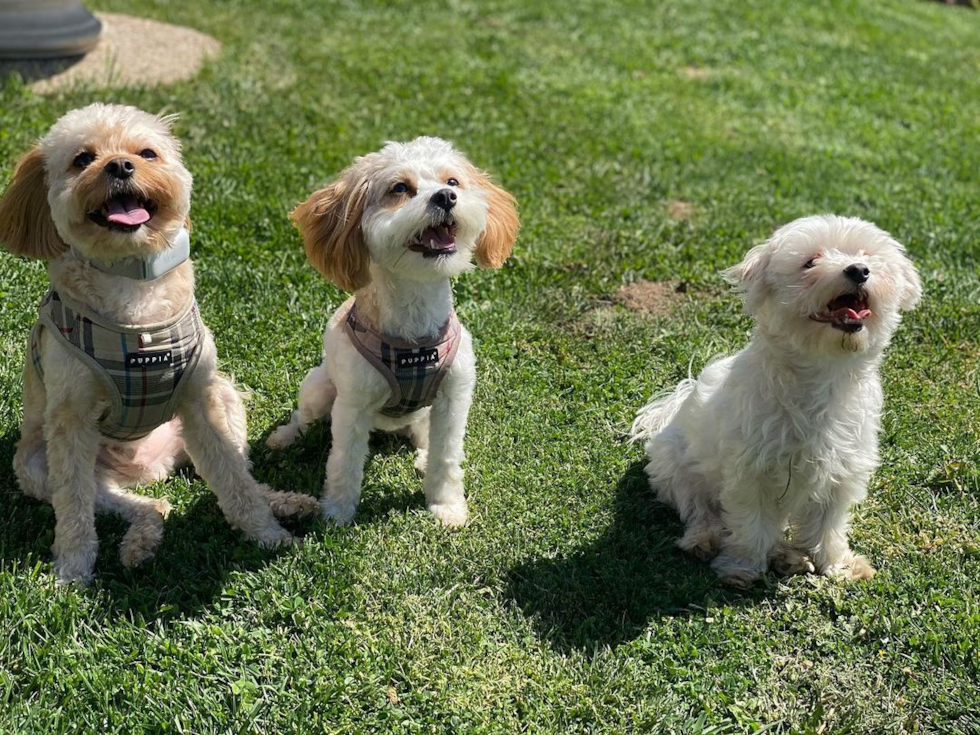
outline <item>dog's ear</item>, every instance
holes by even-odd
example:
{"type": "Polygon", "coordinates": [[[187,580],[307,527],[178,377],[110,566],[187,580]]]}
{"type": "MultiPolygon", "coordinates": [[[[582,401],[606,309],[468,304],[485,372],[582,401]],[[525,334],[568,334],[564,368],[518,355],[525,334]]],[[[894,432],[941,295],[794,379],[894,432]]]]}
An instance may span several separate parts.
{"type": "Polygon", "coordinates": [[[903,248],[899,246],[902,260],[901,269],[903,280],[902,292],[900,302],[900,309],[907,310],[914,308],[920,301],[922,294],[922,286],[920,276],[914,264],[908,257],[903,248]]]}
{"type": "Polygon", "coordinates": [[[769,286],[766,271],[769,264],[771,251],[770,243],[766,242],[751,249],[740,263],[723,271],[722,274],[726,281],[736,286],[744,296],[746,312],[751,315],[755,313],[764,301],[769,291],[769,286]]]}
{"type": "Polygon", "coordinates": [[[46,177],[43,156],[39,147],[35,147],[21,158],[15,169],[12,181],[0,199],[0,243],[13,254],[36,259],[51,259],[63,253],[68,248],[58,234],[48,205],[46,177]]]}
{"type": "Polygon", "coordinates": [[[520,226],[516,200],[510,193],[493,183],[485,172],[472,168],[470,173],[475,185],[488,193],[488,206],[486,227],[476,243],[475,260],[480,267],[491,268],[500,268],[512,252],[520,226]]]}
{"type": "Polygon", "coordinates": [[[367,195],[367,181],[345,172],[337,181],[325,188],[317,191],[289,215],[302,234],[308,259],[325,278],[345,290],[355,291],[370,282],[369,266],[370,258],[361,227],[361,221],[367,195]]]}

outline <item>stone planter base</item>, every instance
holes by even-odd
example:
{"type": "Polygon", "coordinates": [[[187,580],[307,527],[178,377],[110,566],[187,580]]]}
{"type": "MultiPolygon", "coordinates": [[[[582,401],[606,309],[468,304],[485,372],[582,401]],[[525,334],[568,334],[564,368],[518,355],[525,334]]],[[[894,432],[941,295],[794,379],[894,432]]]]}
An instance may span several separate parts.
{"type": "Polygon", "coordinates": [[[102,26],[99,20],[75,0],[0,0],[0,59],[41,59],[80,56],[92,49],[98,41],[102,26]]]}
{"type": "Polygon", "coordinates": [[[75,87],[87,87],[92,89],[146,87],[176,83],[193,77],[207,60],[218,57],[222,45],[214,38],[193,29],[121,14],[99,13],[98,18],[102,25],[102,32],[97,46],[87,55],[56,59],[0,59],[0,82],[13,72],[36,92],[44,94],[75,87]]]}

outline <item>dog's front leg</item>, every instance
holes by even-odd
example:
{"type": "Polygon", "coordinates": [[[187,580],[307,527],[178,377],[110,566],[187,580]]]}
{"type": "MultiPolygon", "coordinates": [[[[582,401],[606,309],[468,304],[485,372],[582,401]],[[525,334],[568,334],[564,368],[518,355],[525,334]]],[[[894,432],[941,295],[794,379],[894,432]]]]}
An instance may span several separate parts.
{"type": "Polygon", "coordinates": [[[712,567],[725,582],[737,586],[745,587],[760,579],[767,570],[769,555],[782,536],[782,518],[777,501],[778,493],[772,482],[763,474],[743,468],[727,477],[721,500],[725,525],[729,535],[723,539],[722,552],[712,561],[712,567]]]}
{"type": "Polygon", "coordinates": [[[91,399],[92,391],[79,391],[75,395],[69,390],[60,390],[56,386],[48,391],[48,404],[45,411],[44,430],[48,462],[48,479],[56,521],[55,538],[53,547],[55,571],[60,584],[78,583],[85,586],[92,580],[98,549],[98,542],[95,525],[95,508],[96,492],[95,465],[101,439],[96,422],[101,408],[91,399]]]}
{"type": "Polygon", "coordinates": [[[462,526],[467,522],[468,512],[463,480],[464,438],[474,385],[474,373],[472,361],[458,358],[451,372],[446,377],[432,405],[429,420],[429,441],[424,488],[428,509],[446,526],[462,526]]]}
{"type": "Polygon", "coordinates": [[[370,432],[373,426],[377,407],[369,407],[340,395],[333,404],[331,414],[332,445],[326,467],[326,475],[321,502],[321,506],[324,517],[342,525],[349,523],[355,515],[359,501],[370,432]]]}
{"type": "Polygon", "coordinates": [[[230,524],[264,547],[272,547],[291,542],[293,538],[277,521],[269,504],[263,496],[261,487],[251,475],[239,428],[231,424],[227,406],[228,390],[222,378],[201,364],[192,375],[178,412],[182,419],[186,450],[197,471],[206,482],[217,498],[219,506],[230,524]]]}
{"type": "Polygon", "coordinates": [[[853,553],[849,546],[848,537],[851,497],[864,497],[863,485],[856,482],[849,486],[845,485],[837,488],[828,502],[814,503],[808,508],[798,532],[796,543],[809,551],[817,572],[823,575],[840,577],[847,580],[869,579],[875,574],[875,570],[866,557],[853,553]]]}

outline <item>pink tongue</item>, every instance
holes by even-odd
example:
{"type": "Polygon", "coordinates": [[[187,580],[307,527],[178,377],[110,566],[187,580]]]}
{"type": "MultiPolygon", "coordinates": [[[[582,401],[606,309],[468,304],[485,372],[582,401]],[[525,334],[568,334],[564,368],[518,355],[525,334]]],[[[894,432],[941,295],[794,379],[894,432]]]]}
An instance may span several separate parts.
{"type": "Polygon", "coordinates": [[[146,209],[140,206],[136,200],[130,198],[120,197],[110,201],[107,207],[107,212],[106,217],[109,222],[130,226],[141,225],[149,220],[150,216],[146,209]]]}
{"type": "Polygon", "coordinates": [[[846,313],[847,317],[856,320],[861,320],[871,314],[871,309],[862,309],[859,313],[852,308],[847,308],[846,313]]]}

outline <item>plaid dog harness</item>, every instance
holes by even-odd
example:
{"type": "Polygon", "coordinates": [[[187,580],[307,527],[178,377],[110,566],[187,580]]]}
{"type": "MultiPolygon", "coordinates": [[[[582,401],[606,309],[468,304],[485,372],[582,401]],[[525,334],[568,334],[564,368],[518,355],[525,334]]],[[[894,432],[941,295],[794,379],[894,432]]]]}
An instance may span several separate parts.
{"type": "Polygon", "coordinates": [[[431,405],[441,381],[452,365],[458,348],[461,331],[460,324],[454,310],[437,335],[423,342],[415,343],[383,335],[357,320],[356,303],[349,310],[344,327],[345,332],[357,349],[387,381],[391,387],[392,395],[380,412],[386,416],[397,417],[406,415],[431,405]]]}
{"type": "Polygon", "coordinates": [[[149,325],[119,325],[108,322],[89,310],[51,290],[40,304],[39,318],[30,335],[30,351],[33,364],[42,381],[44,377],[40,359],[41,330],[47,329],[87,364],[109,393],[112,406],[99,422],[100,432],[108,438],[119,441],[135,440],[145,436],[173,417],[181,390],[198,362],[204,327],[195,301],[183,314],[167,322],[149,325]]]}

